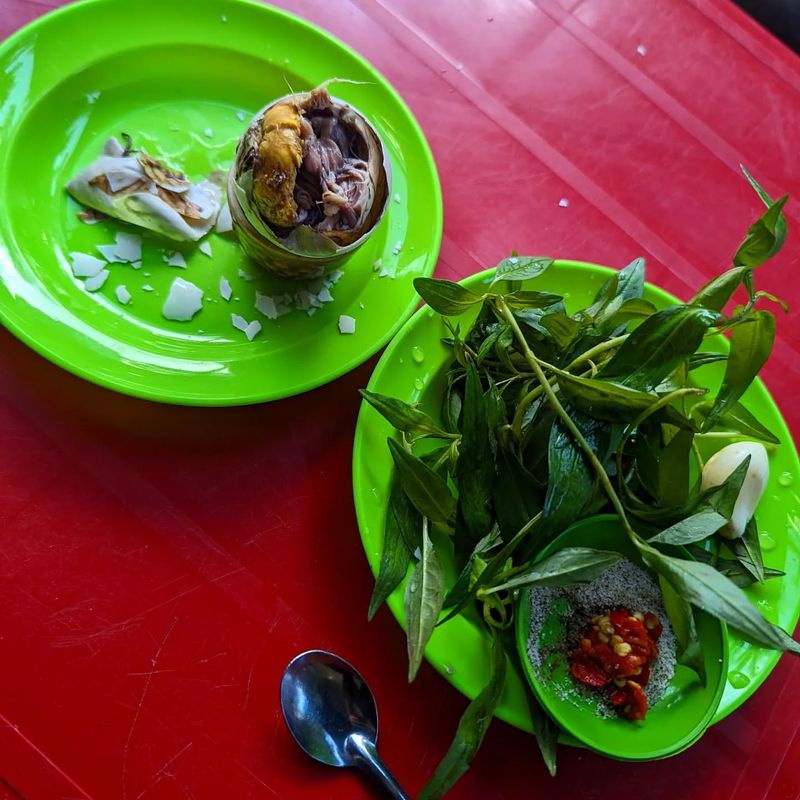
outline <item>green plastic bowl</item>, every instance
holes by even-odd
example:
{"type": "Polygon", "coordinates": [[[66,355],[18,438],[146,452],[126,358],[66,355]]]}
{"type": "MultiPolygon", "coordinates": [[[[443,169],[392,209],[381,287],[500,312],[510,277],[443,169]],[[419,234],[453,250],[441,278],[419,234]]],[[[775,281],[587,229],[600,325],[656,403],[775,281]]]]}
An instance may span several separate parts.
{"type": "MultiPolygon", "coordinates": [[[[530,627],[530,590],[523,590],[518,597],[516,634],[521,661],[527,679],[534,693],[546,711],[562,729],[588,748],[617,759],[639,761],[664,758],[677,754],[698,740],[710,725],[721,699],[728,669],[728,650],[725,624],[702,612],[696,614],[698,633],[703,646],[707,682],[705,687],[701,686],[694,671],[677,664],[673,679],[660,701],[650,708],[644,721],[636,724],[623,718],[599,717],[591,704],[576,691],[565,660],[552,671],[534,668],[528,656],[527,645],[530,627]]],[[[540,559],[564,547],[590,547],[618,552],[641,568],[648,571],[615,515],[602,515],[581,520],[566,530],[541,552],[540,559]]]]}

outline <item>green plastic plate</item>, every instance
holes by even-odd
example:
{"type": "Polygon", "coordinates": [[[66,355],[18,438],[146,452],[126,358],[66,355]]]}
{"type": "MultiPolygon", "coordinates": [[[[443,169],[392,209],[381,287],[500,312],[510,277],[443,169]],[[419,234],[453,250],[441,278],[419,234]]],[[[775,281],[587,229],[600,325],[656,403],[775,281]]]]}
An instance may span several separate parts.
{"type": "MultiPolygon", "coordinates": [[[[798,486],[800,464],[794,444],[777,408],[763,384],[757,380],[742,400],[783,442],[770,456],[770,480],[757,512],[766,566],[785,570],[786,576],[746,591],[768,619],[792,631],[800,614],[800,496],[798,486]]],[[[446,333],[439,317],[425,306],[406,324],[383,354],[368,384],[370,390],[418,403],[436,417],[451,353],[439,340],[446,333]]],[[[378,571],[392,463],[385,440],[393,430],[374,409],[363,403],[355,436],[353,470],[354,495],[361,538],[372,571],[378,571]]],[[[476,623],[461,615],[435,630],[425,654],[428,660],[452,685],[469,697],[475,697],[486,684],[490,671],[488,644],[476,623]]],[[[780,654],[749,645],[729,632],[729,676],[714,721],[724,718],[755,692],[777,663],[780,654]]],[[[573,261],[560,261],[527,287],[564,294],[569,310],[588,304],[601,284],[613,272],[607,268],[573,261]]],[[[525,692],[529,691],[522,676],[511,669],[497,716],[522,729],[532,730],[525,692]]],[[[389,608],[401,625],[405,625],[402,586],[389,597],[389,608]]],[[[716,388],[722,373],[716,364],[694,372],[698,379],[716,388]]],[[[674,297],[648,284],[644,296],[659,306],[676,301],[674,297]]],[[[494,274],[492,270],[467,278],[463,284],[476,290],[494,274]]],[[[716,351],[726,346],[722,336],[710,343],[716,351]]],[[[459,318],[463,330],[470,324],[472,317],[465,315],[459,318]]]]}
{"type": "Polygon", "coordinates": [[[233,405],[277,399],[316,387],[356,367],[386,343],[417,305],[412,278],[431,274],[438,256],[442,221],[441,194],[432,157],[420,129],[403,101],[370,65],[328,34],[284,12],[246,0],[204,0],[196,2],[85,0],[41,18],[0,45],[0,317],[7,328],[47,358],[82,377],[118,391],[165,402],[204,405],[233,405]],[[255,112],[277,96],[315,86],[333,76],[362,82],[337,84],[335,93],[365,112],[380,133],[389,152],[394,186],[388,212],[371,238],[343,266],[344,275],[332,290],[335,299],[311,316],[301,310],[271,321],[254,309],[256,291],[271,295],[298,287],[270,277],[247,262],[232,235],[210,235],[212,258],[196,248],[145,235],[142,270],[115,263],[102,290],[90,294],[70,272],[70,251],[93,253],[96,245],[113,243],[115,231],[136,229],[111,220],[88,226],[76,218],[80,207],[67,196],[62,186],[81,168],[95,159],[107,137],[125,132],[140,146],[197,179],[230,165],[237,140],[255,112]],[[204,291],[203,310],[190,322],[168,322],[160,313],[170,285],[177,276],[193,282],[204,291]],[[262,322],[263,329],[251,343],[231,323],[231,313],[262,322]],[[162,256],[175,249],[185,255],[187,270],[166,265],[162,256]],[[339,315],[356,318],[355,334],[339,334],[339,315]],[[231,282],[234,297],[227,303],[218,294],[221,275],[231,282]],[[129,305],[120,305],[114,294],[120,284],[133,295],[129,305]],[[378,258],[391,277],[372,269],[378,258]]]}
{"type": "MultiPolygon", "coordinates": [[[[535,668],[527,654],[531,620],[530,589],[519,594],[515,631],[522,667],[530,684],[544,708],[562,728],[588,747],[614,758],[637,761],[664,758],[681,752],[699,739],[712,721],[723,693],[728,669],[728,650],[725,624],[702,612],[697,614],[697,631],[702,644],[707,683],[702,687],[694,671],[677,664],[673,677],[661,700],[648,710],[646,718],[642,723],[633,723],[621,717],[600,717],[595,707],[575,691],[567,660],[559,656],[548,661],[550,668],[535,668]]],[[[642,569],[647,569],[616,516],[602,515],[581,520],[566,530],[540,553],[542,559],[564,547],[589,547],[618,552],[642,569]]],[[[558,641],[563,634],[564,624],[555,614],[546,624],[548,641],[558,641]]]]}

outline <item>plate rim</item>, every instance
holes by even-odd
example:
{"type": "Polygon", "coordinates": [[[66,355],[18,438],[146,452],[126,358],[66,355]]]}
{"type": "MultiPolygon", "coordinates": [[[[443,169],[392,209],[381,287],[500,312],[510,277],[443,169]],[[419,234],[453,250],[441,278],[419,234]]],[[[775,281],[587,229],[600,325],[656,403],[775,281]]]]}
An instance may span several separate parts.
{"type": "MultiPolygon", "coordinates": [[[[288,387],[274,387],[264,390],[213,396],[208,393],[184,388],[159,388],[159,382],[145,383],[138,379],[130,379],[127,372],[120,373],[119,377],[112,377],[86,366],[79,359],[61,353],[53,336],[42,341],[36,334],[37,325],[25,325],[24,314],[15,313],[21,300],[13,294],[6,283],[0,280],[0,323],[16,338],[40,356],[72,375],[105,389],[130,397],[171,405],[201,407],[236,407],[270,402],[302,394],[325,385],[347,374],[367,361],[386,345],[413,314],[420,301],[412,289],[409,293],[409,301],[387,329],[351,358],[316,376],[288,387]]],[[[376,82],[392,99],[414,133],[421,164],[430,177],[430,185],[427,189],[434,213],[429,216],[431,238],[425,250],[425,263],[419,275],[432,276],[438,261],[443,235],[443,200],[440,178],[430,145],[421,126],[403,97],[380,71],[356,50],[325,29],[299,16],[272,5],[251,0],[217,0],[220,6],[245,6],[264,16],[267,20],[276,16],[303,28],[311,35],[325,39],[333,46],[345,52],[376,78],[376,82]]],[[[0,63],[20,44],[56,19],[89,13],[94,6],[114,5],[119,0],[79,0],[73,3],[49,11],[15,31],[0,44],[0,63]]],[[[16,259],[7,252],[8,262],[16,273],[16,259]]],[[[0,254],[5,248],[6,236],[0,231],[0,254]]],[[[14,122],[13,128],[17,129],[24,115],[14,122]]],[[[24,308],[30,308],[31,304],[23,300],[24,308]]]]}
{"type": "MultiPolygon", "coordinates": [[[[365,415],[374,410],[362,399],[356,424],[351,465],[354,503],[359,536],[367,565],[374,578],[377,574],[368,556],[368,543],[365,537],[365,505],[360,498],[370,489],[363,484],[363,475],[359,463],[364,454],[365,415]]],[[[763,652],[764,668],[722,709],[724,694],[709,726],[717,724],[739,708],[745,701],[755,693],[774,670],[784,653],[760,648],[763,652]]],[[[438,317],[425,303],[408,320],[382,354],[371,375],[366,388],[373,392],[386,365],[390,363],[396,350],[401,347],[406,336],[426,319],[438,317]]],[[[466,687],[459,671],[450,672],[445,664],[432,660],[426,650],[425,659],[454,688],[470,700],[479,694],[466,687]]],[[[609,277],[618,273],[619,269],[576,259],[554,259],[554,268],[564,267],[600,273],[609,277]]],[[[789,453],[796,472],[800,472],[800,456],[778,406],[761,378],[757,377],[755,381],[765,393],[788,433],[789,453]]],[[[402,604],[402,588],[407,576],[402,584],[395,589],[385,603],[400,628],[405,631],[405,625],[401,622],[402,604]]],[[[494,273],[493,267],[462,278],[456,282],[467,287],[487,281],[494,273]]],[[[646,280],[646,287],[669,303],[683,303],[678,298],[657,285],[646,280]]],[[[496,716],[511,725],[527,732],[531,730],[520,725],[500,703],[496,716]]],[[[728,650],[732,654],[736,645],[745,641],[727,629],[728,650]]],[[[800,620],[800,593],[792,615],[792,633],[800,620]]],[[[570,736],[559,736],[559,742],[573,746],[584,747],[570,736]]],[[[525,683],[525,676],[519,675],[520,679],[525,683]]]]}

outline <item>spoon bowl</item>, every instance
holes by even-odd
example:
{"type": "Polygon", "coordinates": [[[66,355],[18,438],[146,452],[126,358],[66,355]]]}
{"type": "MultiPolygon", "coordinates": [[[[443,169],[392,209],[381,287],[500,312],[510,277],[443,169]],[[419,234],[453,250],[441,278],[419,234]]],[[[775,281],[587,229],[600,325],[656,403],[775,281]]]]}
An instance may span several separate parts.
{"type": "Polygon", "coordinates": [[[301,749],[317,761],[335,767],[357,767],[371,774],[391,797],[401,800],[410,800],[377,755],[378,716],[375,700],[365,680],[348,662],[329,652],[316,650],[300,653],[286,667],[280,684],[280,699],[283,716],[289,730],[301,749]]]}

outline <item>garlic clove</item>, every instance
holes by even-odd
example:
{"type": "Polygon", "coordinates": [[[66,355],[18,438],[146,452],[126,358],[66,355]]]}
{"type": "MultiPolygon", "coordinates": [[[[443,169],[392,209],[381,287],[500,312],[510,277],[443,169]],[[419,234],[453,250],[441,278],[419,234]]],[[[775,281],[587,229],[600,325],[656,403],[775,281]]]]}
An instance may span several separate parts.
{"type": "Polygon", "coordinates": [[[705,465],[702,472],[701,490],[722,484],[749,454],[750,462],[729,522],[720,530],[720,534],[726,538],[733,539],[741,537],[765,489],[769,473],[767,451],[762,444],[754,442],[737,442],[724,447],[712,456],[705,465]]]}

